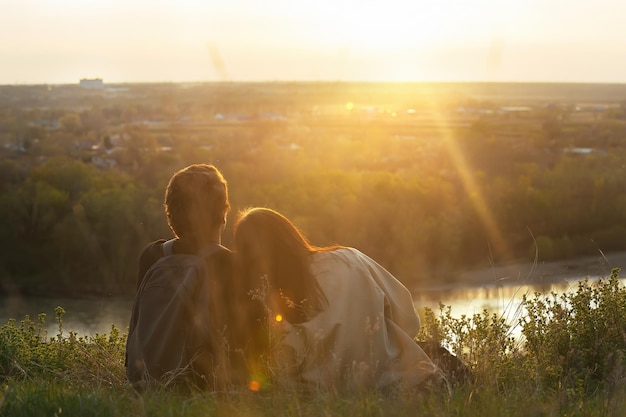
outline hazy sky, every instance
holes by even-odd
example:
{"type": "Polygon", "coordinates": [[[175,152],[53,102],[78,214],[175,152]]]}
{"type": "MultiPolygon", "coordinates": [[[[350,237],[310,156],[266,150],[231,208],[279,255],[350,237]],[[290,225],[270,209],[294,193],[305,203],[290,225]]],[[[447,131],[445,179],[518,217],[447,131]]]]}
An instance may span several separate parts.
{"type": "Polygon", "coordinates": [[[149,0],[0,0],[0,84],[77,83],[80,78],[101,77],[105,82],[290,80],[393,81],[550,81],[573,82],[626,82],[626,0],[387,0],[383,1],[321,0],[149,0]]]}

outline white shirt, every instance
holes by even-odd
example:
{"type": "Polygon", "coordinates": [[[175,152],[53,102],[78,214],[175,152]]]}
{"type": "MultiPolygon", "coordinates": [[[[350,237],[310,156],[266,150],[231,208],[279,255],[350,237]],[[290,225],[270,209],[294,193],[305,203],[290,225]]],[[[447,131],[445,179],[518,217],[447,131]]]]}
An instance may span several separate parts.
{"type": "Polygon", "coordinates": [[[299,324],[279,323],[283,334],[275,350],[280,379],[282,383],[353,390],[368,388],[383,388],[396,384],[409,387],[418,385],[438,369],[412,338],[419,332],[420,324],[409,290],[392,275],[368,256],[353,248],[342,248],[333,251],[316,253],[311,256],[311,269],[328,301],[327,307],[310,320],[299,324]]]}

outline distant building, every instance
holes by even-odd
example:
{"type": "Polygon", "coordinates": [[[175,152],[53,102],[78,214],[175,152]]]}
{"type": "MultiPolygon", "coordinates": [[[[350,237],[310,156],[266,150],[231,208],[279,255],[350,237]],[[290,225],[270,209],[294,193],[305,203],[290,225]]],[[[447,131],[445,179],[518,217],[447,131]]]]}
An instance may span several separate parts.
{"type": "Polygon", "coordinates": [[[593,153],[596,151],[592,148],[574,147],[570,148],[564,149],[564,152],[572,154],[581,155],[588,155],[593,153]]]}
{"type": "Polygon", "coordinates": [[[89,89],[101,89],[104,87],[102,78],[95,78],[93,79],[81,79],[79,84],[82,88],[89,89]]]}
{"type": "Polygon", "coordinates": [[[517,113],[515,114],[528,113],[533,111],[532,107],[524,106],[504,106],[500,108],[500,111],[504,113],[517,113]]]}

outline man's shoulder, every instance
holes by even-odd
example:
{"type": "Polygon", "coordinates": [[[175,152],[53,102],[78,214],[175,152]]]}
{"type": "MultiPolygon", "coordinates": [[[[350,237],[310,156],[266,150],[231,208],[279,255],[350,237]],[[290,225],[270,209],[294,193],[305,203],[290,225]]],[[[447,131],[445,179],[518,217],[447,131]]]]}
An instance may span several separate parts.
{"type": "Polygon", "coordinates": [[[142,251],[139,257],[138,266],[138,275],[137,288],[139,287],[142,281],[144,276],[148,270],[156,261],[162,257],[163,253],[162,245],[165,241],[164,239],[160,239],[152,242],[145,246],[142,251]]]}
{"type": "Polygon", "coordinates": [[[148,243],[142,250],[140,255],[140,259],[155,259],[155,260],[159,258],[163,255],[163,251],[162,246],[166,241],[165,239],[161,239],[148,243]]]}
{"type": "Polygon", "coordinates": [[[210,267],[212,272],[218,275],[223,279],[229,279],[233,275],[234,261],[234,253],[227,248],[220,245],[220,249],[211,256],[206,260],[210,267]]]}

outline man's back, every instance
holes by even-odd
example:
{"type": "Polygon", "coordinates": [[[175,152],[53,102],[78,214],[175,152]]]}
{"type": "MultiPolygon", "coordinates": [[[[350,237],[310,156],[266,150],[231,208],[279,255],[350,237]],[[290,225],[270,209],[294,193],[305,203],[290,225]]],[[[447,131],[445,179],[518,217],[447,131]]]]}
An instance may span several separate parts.
{"type": "Polygon", "coordinates": [[[140,269],[146,269],[139,282],[131,318],[127,347],[127,374],[130,382],[137,383],[145,378],[159,380],[164,383],[190,379],[199,385],[211,385],[226,377],[230,368],[224,348],[231,345],[231,309],[235,301],[232,280],[232,252],[216,243],[201,250],[201,257],[185,251],[189,247],[177,240],[164,245],[171,248],[171,254],[163,252],[164,241],[154,242],[145,249],[140,259],[140,269]],[[151,257],[157,259],[149,263],[151,257]]]}

